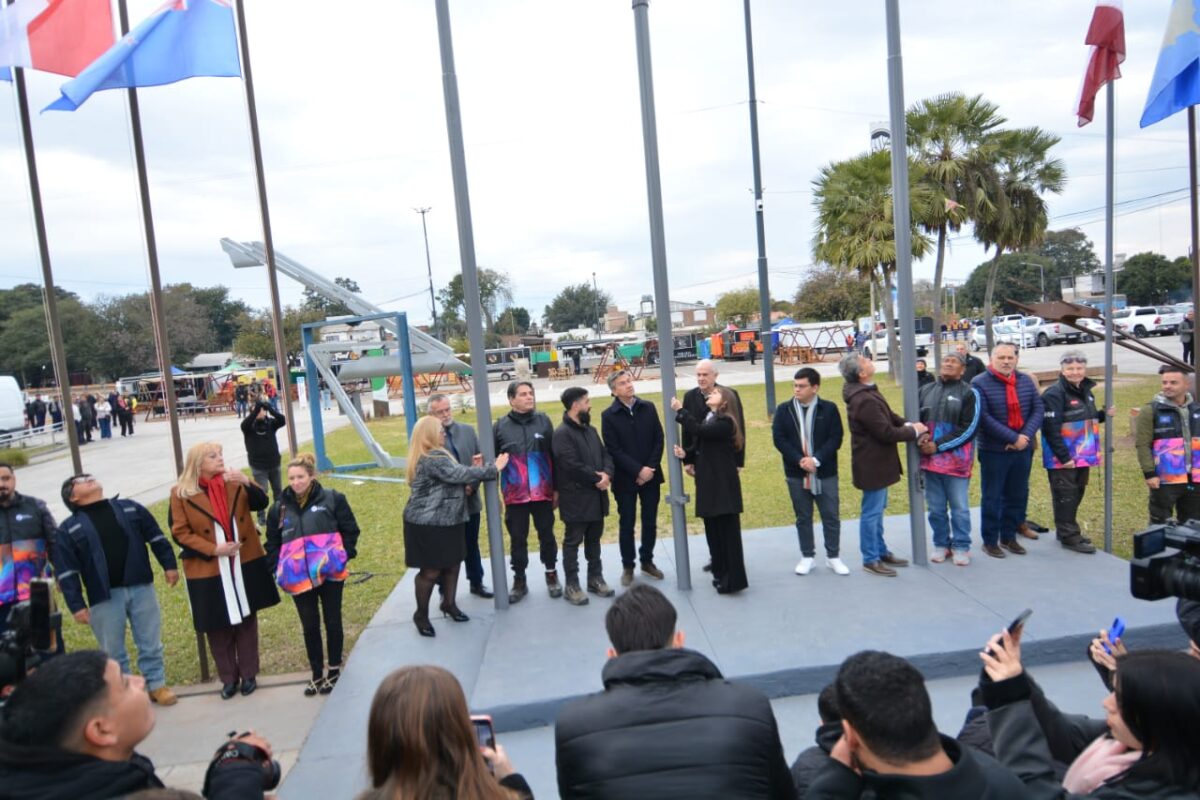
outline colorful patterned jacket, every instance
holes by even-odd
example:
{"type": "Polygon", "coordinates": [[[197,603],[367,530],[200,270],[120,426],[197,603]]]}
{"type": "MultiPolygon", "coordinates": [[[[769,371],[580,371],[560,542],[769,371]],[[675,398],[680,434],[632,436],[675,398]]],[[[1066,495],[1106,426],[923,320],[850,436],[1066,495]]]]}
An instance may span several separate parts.
{"type": "Polygon", "coordinates": [[[1099,423],[1105,420],[1105,411],[1097,409],[1092,391],[1095,383],[1085,377],[1077,388],[1061,375],[1057,382],[1043,393],[1044,413],[1042,431],[1044,467],[1049,470],[1062,469],[1064,464],[1073,461],[1076,468],[1094,467],[1102,463],[1100,444],[1099,423]]]}
{"type": "Polygon", "coordinates": [[[1161,484],[1180,484],[1189,482],[1200,483],[1200,404],[1193,401],[1189,393],[1183,406],[1175,404],[1159,393],[1153,401],[1141,409],[1136,425],[1136,446],[1139,462],[1145,478],[1159,477],[1161,484]]]}
{"type": "Polygon", "coordinates": [[[45,575],[53,544],[56,525],[45,503],[39,499],[14,493],[11,504],[0,508],[0,606],[28,600],[30,580],[45,575]]]}
{"type": "Polygon", "coordinates": [[[348,575],[348,561],[355,557],[359,528],[349,504],[341,493],[323,487],[315,480],[311,485],[303,510],[299,507],[294,491],[288,486],[268,512],[265,550],[268,565],[280,587],[289,594],[297,595],[319,586],[327,580],[344,581],[348,575]]]}
{"type": "Polygon", "coordinates": [[[938,451],[929,455],[921,454],[920,467],[923,471],[970,479],[973,470],[974,442],[980,422],[981,406],[977,391],[962,380],[947,382],[939,380],[920,389],[920,421],[928,427],[932,439],[938,451]]]}
{"type": "Polygon", "coordinates": [[[493,428],[496,453],[507,452],[511,459],[500,477],[500,487],[505,506],[542,501],[552,501],[554,492],[552,445],[554,427],[547,415],[536,410],[522,415],[513,411],[495,422],[493,428]]]}

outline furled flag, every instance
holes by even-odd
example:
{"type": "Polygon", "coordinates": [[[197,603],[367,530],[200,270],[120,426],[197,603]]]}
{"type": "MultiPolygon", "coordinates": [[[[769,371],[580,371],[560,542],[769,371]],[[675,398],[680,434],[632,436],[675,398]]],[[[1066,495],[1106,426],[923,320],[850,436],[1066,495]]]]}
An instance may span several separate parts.
{"type": "Polygon", "coordinates": [[[1200,0],[1173,0],[1160,54],[1151,83],[1140,125],[1143,129],[1200,101],[1200,0]]]}
{"type": "Polygon", "coordinates": [[[10,5],[0,5],[0,79],[11,80],[11,72],[8,67],[22,67],[64,75],[75,76],[113,44],[114,38],[110,0],[18,0],[10,5]]]}
{"type": "Polygon", "coordinates": [[[1078,127],[1082,127],[1093,121],[1095,108],[1095,98],[1100,88],[1110,81],[1121,77],[1120,65],[1125,59],[1126,50],[1123,13],[1121,0],[1097,0],[1092,19],[1084,42],[1092,47],[1077,106],[1078,127]]]}
{"type": "Polygon", "coordinates": [[[95,92],[100,90],[163,85],[198,76],[237,77],[241,75],[236,33],[231,0],[168,0],[148,18],[117,42],[75,78],[61,86],[62,96],[44,110],[76,110],[95,92]]]}

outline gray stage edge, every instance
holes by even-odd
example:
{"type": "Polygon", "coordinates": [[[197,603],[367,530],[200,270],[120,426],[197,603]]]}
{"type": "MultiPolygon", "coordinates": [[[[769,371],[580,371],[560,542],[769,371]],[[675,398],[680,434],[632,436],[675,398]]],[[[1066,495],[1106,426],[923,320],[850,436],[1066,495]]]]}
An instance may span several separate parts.
{"type": "MultiPolygon", "coordinates": [[[[963,568],[948,563],[901,569],[898,578],[880,578],[861,572],[856,519],[842,522],[842,557],[853,572],[844,578],[825,569],[821,554],[812,573],[802,578],[792,572],[799,554],[795,531],[790,527],[748,531],[743,535],[750,589],[736,596],[718,596],[697,567],[708,560],[703,536],[688,537],[696,589],[677,591],[671,541],[658,540],[656,562],[666,575],[662,581],[636,576],[656,586],[675,604],[688,647],[708,655],[727,677],[755,685],[775,700],[819,693],[848,655],[863,649],[882,649],[910,659],[929,680],[971,677],[981,668],[977,654],[987,640],[1026,607],[1035,609],[1024,634],[1023,657],[1030,666],[1080,662],[1092,637],[1118,614],[1127,621],[1130,648],[1187,646],[1170,602],[1149,603],[1129,596],[1128,562],[1104,554],[1082,555],[1063,550],[1051,534],[1027,545],[1028,555],[994,559],[973,548],[971,566],[963,568]]],[[[498,614],[487,600],[460,595],[459,605],[472,619],[460,625],[435,616],[436,639],[419,637],[413,624],[413,572],[405,575],[358,640],[337,689],[324,706],[280,792],[281,798],[350,797],[367,785],[365,762],[367,717],[371,700],[382,677],[404,664],[438,664],[459,677],[472,712],[492,714],[498,733],[530,731],[552,725],[559,708],[570,700],[602,689],[600,678],[608,647],[602,617],[612,601],[592,596],[589,606],[577,608],[546,596],[536,560],[529,571],[531,595],[507,611],[498,614]]],[[[909,557],[908,518],[895,516],[886,519],[886,539],[897,555],[909,557]]],[[[616,544],[603,547],[606,577],[616,585],[621,571],[616,544]]]]}

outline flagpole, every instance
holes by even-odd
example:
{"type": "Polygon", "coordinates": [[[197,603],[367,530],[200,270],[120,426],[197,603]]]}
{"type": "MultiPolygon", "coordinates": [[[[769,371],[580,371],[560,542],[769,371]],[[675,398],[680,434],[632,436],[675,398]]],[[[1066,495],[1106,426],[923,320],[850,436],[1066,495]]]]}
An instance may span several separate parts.
{"type": "Polygon", "coordinates": [[[271,312],[277,368],[277,388],[283,399],[290,454],[294,457],[297,451],[297,436],[291,401],[290,378],[282,321],[275,256],[260,138],[243,0],[235,2],[243,78],[256,177],[256,186],[260,209],[265,259],[271,300],[271,312]]]}
{"type": "Polygon", "coordinates": [[[64,431],[69,445],[74,474],[81,474],[83,470],[77,432],[73,422],[78,412],[69,412],[67,406],[71,403],[70,382],[57,306],[56,288],[53,277],[36,158],[34,149],[24,72],[24,68],[12,68],[12,75],[16,96],[23,148],[26,162],[36,237],[43,278],[44,298],[52,360],[57,379],[64,431]]]}
{"type": "MultiPolygon", "coordinates": [[[[1105,382],[1105,408],[1111,408],[1115,403],[1115,393],[1113,367],[1113,293],[1114,205],[1115,93],[1113,80],[1109,80],[1106,87],[1107,112],[1106,117],[1106,202],[1105,225],[1105,346],[1104,350],[1105,382]]],[[[1104,552],[1112,553],[1112,539],[1113,487],[1114,421],[1111,415],[1106,413],[1105,420],[1104,499],[1104,552]]]]}
{"type": "MultiPolygon", "coordinates": [[[[150,300],[153,327],[162,379],[163,392],[169,424],[177,476],[182,473],[184,461],[177,412],[174,382],[171,370],[169,342],[164,317],[157,247],[148,183],[137,92],[136,88],[128,88],[127,95],[133,148],[151,287],[150,300]]],[[[122,37],[129,32],[129,24],[126,0],[118,0],[119,23],[122,37]]]]}
{"type": "MultiPolygon", "coordinates": [[[[1197,146],[1195,105],[1187,108],[1188,120],[1189,167],[1191,249],[1193,291],[1192,296],[1194,301],[1200,293],[1200,227],[1200,199],[1197,194],[1197,146]]],[[[1200,398],[1200,372],[1193,371],[1193,398],[1200,398]]]]}

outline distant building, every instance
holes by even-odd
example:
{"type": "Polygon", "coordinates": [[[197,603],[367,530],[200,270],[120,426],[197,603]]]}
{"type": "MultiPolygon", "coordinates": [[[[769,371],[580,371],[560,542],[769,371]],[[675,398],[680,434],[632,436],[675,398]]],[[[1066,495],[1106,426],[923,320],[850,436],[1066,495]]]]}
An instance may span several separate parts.
{"type": "MultiPolygon", "coordinates": [[[[715,322],[715,309],[712,305],[704,303],[693,303],[671,300],[670,307],[672,329],[686,331],[703,329],[711,327],[715,322]]],[[[644,330],[646,320],[655,316],[654,306],[652,298],[648,296],[644,296],[640,305],[641,309],[634,321],[634,329],[639,330],[644,330]]]]}
{"type": "Polygon", "coordinates": [[[627,312],[621,310],[616,306],[608,306],[604,316],[603,327],[604,333],[617,333],[623,331],[630,326],[631,315],[627,312]]]}

